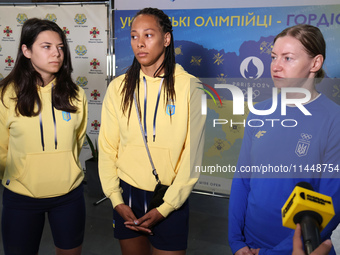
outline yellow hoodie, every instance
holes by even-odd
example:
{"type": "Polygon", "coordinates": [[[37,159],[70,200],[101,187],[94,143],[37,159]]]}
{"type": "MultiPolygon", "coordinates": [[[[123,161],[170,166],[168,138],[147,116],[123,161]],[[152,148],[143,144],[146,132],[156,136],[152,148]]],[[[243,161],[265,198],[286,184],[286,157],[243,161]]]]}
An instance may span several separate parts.
{"type": "MultiPolygon", "coordinates": [[[[199,173],[194,173],[194,166],[201,164],[203,149],[205,116],[201,116],[201,96],[203,92],[196,87],[202,87],[196,78],[185,71],[178,63],[175,70],[175,86],[176,98],[175,102],[165,102],[163,88],[161,91],[155,126],[153,125],[154,121],[155,109],[161,78],[155,78],[147,76],[140,70],[140,91],[139,96],[142,115],[141,120],[144,124],[144,99],[145,89],[143,78],[145,76],[147,87],[147,99],[146,124],[148,143],[154,164],[162,184],[171,185],[164,196],[164,203],[156,209],[165,217],[171,212],[181,207],[188,197],[199,177],[199,173]],[[155,134],[155,140],[152,139],[155,134]]],[[[111,200],[113,207],[123,203],[119,181],[121,179],[133,186],[143,190],[153,191],[156,183],[143,140],[134,104],[132,107],[130,120],[121,112],[122,88],[121,84],[125,76],[123,75],[113,80],[108,87],[103,104],[101,122],[101,127],[99,135],[99,173],[104,193],[111,200]]]]}
{"type": "Polygon", "coordinates": [[[9,98],[16,97],[12,86],[8,87],[4,97],[6,107],[0,102],[0,178],[5,187],[16,193],[37,198],[53,197],[63,195],[77,187],[82,181],[84,176],[78,157],[84,140],[87,123],[87,99],[82,88],[79,88],[78,97],[79,101],[72,102],[78,107],[77,113],[69,113],[58,110],[54,108],[55,122],[53,119],[53,115],[51,99],[51,91],[54,80],[45,87],[38,86],[40,97],[42,101],[41,122],[39,115],[34,117],[25,117],[21,115],[16,116],[15,109],[16,101],[9,98]]]}

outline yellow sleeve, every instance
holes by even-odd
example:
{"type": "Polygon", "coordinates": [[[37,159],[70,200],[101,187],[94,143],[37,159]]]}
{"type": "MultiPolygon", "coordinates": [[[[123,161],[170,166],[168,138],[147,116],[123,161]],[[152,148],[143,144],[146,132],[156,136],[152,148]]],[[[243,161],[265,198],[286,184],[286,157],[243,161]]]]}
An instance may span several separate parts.
{"type": "Polygon", "coordinates": [[[124,203],[122,198],[116,164],[119,146],[120,138],[120,133],[116,110],[113,103],[115,99],[114,95],[115,91],[114,85],[115,81],[112,81],[109,86],[106,93],[103,103],[101,117],[101,122],[102,122],[99,134],[98,142],[99,146],[99,174],[104,194],[110,199],[114,208],[119,204],[124,203]]]}
{"type": "MultiPolygon", "coordinates": [[[[3,98],[4,102],[0,101],[0,180],[2,180],[4,175],[6,164],[8,152],[9,140],[10,133],[8,125],[8,121],[11,103],[13,103],[13,100],[9,98],[13,97],[15,96],[10,94],[10,92],[6,91],[3,98]]],[[[2,91],[0,89],[0,96],[2,91]]]]}
{"type": "Polygon", "coordinates": [[[7,121],[8,108],[5,107],[1,101],[0,102],[0,150],[0,178],[2,181],[6,165],[6,161],[7,157],[9,140],[9,130],[6,125],[7,121]]]}
{"type": "Polygon", "coordinates": [[[81,150],[84,142],[86,132],[88,117],[88,104],[86,95],[83,90],[82,88],[78,88],[82,91],[78,94],[82,95],[80,99],[82,103],[81,104],[82,109],[79,109],[80,113],[78,114],[82,115],[82,122],[78,130],[77,138],[78,144],[78,157],[79,155],[81,150]]]}
{"type": "Polygon", "coordinates": [[[168,189],[163,199],[164,203],[156,209],[165,217],[169,215],[168,214],[182,206],[189,196],[199,177],[199,172],[195,172],[195,165],[201,165],[203,155],[204,137],[205,122],[206,116],[201,114],[201,96],[204,92],[196,87],[202,87],[196,78],[191,78],[190,93],[188,96],[188,106],[189,116],[188,120],[186,140],[181,154],[180,161],[177,165],[176,170],[177,174],[173,182],[168,189]]]}

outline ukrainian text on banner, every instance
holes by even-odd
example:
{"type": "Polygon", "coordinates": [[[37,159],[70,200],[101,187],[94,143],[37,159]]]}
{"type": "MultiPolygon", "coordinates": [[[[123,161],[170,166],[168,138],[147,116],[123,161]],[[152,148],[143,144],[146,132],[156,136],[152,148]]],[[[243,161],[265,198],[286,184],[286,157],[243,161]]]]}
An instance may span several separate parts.
{"type": "MultiPolygon", "coordinates": [[[[102,4],[98,5],[43,5],[21,6],[0,6],[0,29],[1,33],[0,50],[0,79],[6,76],[12,69],[16,59],[22,25],[27,19],[35,17],[43,19],[47,19],[57,23],[62,29],[66,35],[71,53],[73,69],[72,77],[75,82],[85,90],[88,99],[89,109],[88,127],[87,132],[92,139],[97,139],[100,125],[100,115],[102,102],[107,86],[107,70],[106,66],[107,42],[107,7],[102,4]]],[[[83,168],[85,165],[84,161],[92,155],[86,140],[80,157],[83,168]]]]}
{"type": "MultiPolygon", "coordinates": [[[[165,10],[173,22],[176,62],[180,64],[190,73],[200,78],[214,79],[216,84],[232,84],[241,90],[246,101],[248,97],[248,88],[252,88],[252,97],[254,104],[272,96],[273,83],[270,78],[271,51],[274,37],[285,28],[291,26],[302,23],[307,23],[319,27],[324,35],[327,45],[326,59],[324,66],[327,76],[317,89],[335,102],[340,103],[340,85],[334,79],[340,75],[339,63],[340,59],[340,49],[338,45],[340,38],[340,5],[328,5],[323,6],[306,6],[282,7],[193,10],[165,10]]],[[[226,125],[219,125],[213,129],[212,125],[207,126],[203,161],[200,180],[195,188],[225,194],[229,193],[231,180],[233,176],[232,168],[236,165],[242,141],[244,128],[243,120],[248,114],[247,108],[242,120],[234,120],[231,125],[230,120],[234,117],[231,112],[226,125]]],[[[132,18],[137,11],[116,11],[115,18],[116,55],[117,75],[122,74],[132,62],[133,54],[130,46],[130,26],[132,18]]],[[[207,122],[220,118],[222,113],[225,114],[226,109],[232,109],[232,97],[223,90],[217,90],[215,94],[209,87],[203,87],[212,94],[207,96],[208,107],[207,122]],[[217,94],[221,97],[222,104],[218,101],[217,94]]]]}
{"type": "MultiPolygon", "coordinates": [[[[279,1],[265,0],[258,1],[250,0],[235,1],[231,0],[216,0],[212,1],[200,0],[187,0],[183,1],[173,0],[142,0],[138,1],[132,0],[126,0],[122,1],[115,1],[115,9],[120,10],[131,10],[132,5],[134,9],[141,9],[147,6],[155,7],[163,10],[174,9],[203,9],[226,8],[262,7],[275,6],[293,6],[316,5],[320,4],[320,0],[298,0],[300,1],[292,0],[279,1]]],[[[321,4],[339,4],[338,0],[324,0],[321,4]]]]}

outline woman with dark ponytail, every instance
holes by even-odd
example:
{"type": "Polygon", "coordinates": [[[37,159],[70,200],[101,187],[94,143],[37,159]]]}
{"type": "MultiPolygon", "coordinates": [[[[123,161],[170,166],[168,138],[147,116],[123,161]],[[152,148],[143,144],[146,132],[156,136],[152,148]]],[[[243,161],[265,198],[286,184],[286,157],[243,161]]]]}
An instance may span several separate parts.
{"type": "Polygon", "coordinates": [[[136,14],[131,24],[131,44],[134,54],[133,63],[124,75],[117,77],[109,86],[105,97],[102,112],[102,122],[99,138],[99,172],[104,192],[111,201],[114,209],[115,237],[119,239],[123,254],[145,255],[150,254],[185,254],[187,248],[188,228],[188,197],[199,176],[194,170],[194,165],[199,165],[202,158],[205,117],[201,115],[201,90],[196,87],[201,87],[196,78],[189,74],[179,65],[175,63],[174,44],[171,21],[163,11],[155,8],[145,8],[136,14]],[[168,187],[159,204],[152,208],[154,190],[158,180],[168,187]],[[146,150],[149,149],[151,161],[146,150]]]}
{"type": "Polygon", "coordinates": [[[75,84],[71,78],[72,69],[70,53],[64,33],[56,23],[50,21],[33,18],[25,22],[22,29],[17,57],[14,68],[7,77],[0,82],[0,178],[4,187],[2,219],[2,235],[5,255],[37,255],[45,221],[45,214],[47,214],[53,237],[57,255],[80,255],[83,241],[85,224],[85,203],[83,193],[82,181],[84,176],[78,157],[84,141],[87,123],[87,100],[84,91],[75,84]]]}

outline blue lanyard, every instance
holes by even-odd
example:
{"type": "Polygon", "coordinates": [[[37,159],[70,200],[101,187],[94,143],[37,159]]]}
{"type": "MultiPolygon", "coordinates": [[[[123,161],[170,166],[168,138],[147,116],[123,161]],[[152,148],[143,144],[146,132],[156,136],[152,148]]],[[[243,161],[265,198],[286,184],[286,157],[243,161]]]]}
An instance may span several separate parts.
{"type": "MultiPolygon", "coordinates": [[[[144,87],[144,135],[147,142],[147,127],[146,122],[147,104],[147,84],[145,76],[143,77],[144,87]]],[[[157,99],[155,108],[153,124],[153,141],[155,141],[156,133],[156,118],[159,102],[161,91],[162,86],[164,78],[162,78],[160,82],[157,99]]]]}

